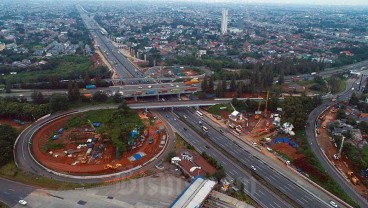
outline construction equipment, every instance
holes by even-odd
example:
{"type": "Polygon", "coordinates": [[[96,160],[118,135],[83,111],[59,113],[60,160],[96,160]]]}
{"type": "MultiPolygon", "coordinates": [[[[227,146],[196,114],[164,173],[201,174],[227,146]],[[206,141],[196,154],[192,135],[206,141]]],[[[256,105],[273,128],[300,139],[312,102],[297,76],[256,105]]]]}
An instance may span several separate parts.
{"type": "Polygon", "coordinates": [[[340,148],[337,154],[334,154],[334,157],[337,161],[341,156],[341,154],[344,142],[345,138],[343,135],[341,143],[340,148]]]}
{"type": "Polygon", "coordinates": [[[264,115],[266,118],[267,114],[268,102],[269,95],[269,91],[267,91],[266,99],[265,104],[264,115]]]}
{"type": "Polygon", "coordinates": [[[260,99],[259,102],[257,111],[255,111],[255,117],[253,118],[258,119],[260,118],[260,114],[262,113],[260,110],[262,99],[260,99]]]}
{"type": "Polygon", "coordinates": [[[111,164],[107,164],[104,168],[105,169],[114,169],[114,168],[111,164]]]}
{"type": "Polygon", "coordinates": [[[350,178],[351,178],[351,182],[355,185],[357,185],[359,183],[359,179],[356,177],[352,171],[348,171],[347,173],[350,178]]]}

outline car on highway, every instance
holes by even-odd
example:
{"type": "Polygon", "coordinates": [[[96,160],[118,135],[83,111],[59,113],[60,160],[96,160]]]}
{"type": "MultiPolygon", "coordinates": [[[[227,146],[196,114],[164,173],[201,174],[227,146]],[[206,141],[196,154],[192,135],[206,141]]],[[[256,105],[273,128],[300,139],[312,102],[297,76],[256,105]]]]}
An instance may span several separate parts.
{"type": "Polygon", "coordinates": [[[256,171],[256,167],[253,165],[251,165],[251,169],[254,171],[256,171]]]}
{"type": "Polygon", "coordinates": [[[208,145],[204,146],[208,149],[210,148],[208,145]]]}
{"type": "Polygon", "coordinates": [[[24,206],[28,205],[26,204],[28,203],[24,200],[19,200],[18,203],[24,206]]]}
{"type": "Polygon", "coordinates": [[[223,130],[220,129],[219,131],[222,135],[223,134],[223,130]]]}
{"type": "Polygon", "coordinates": [[[182,116],[186,119],[187,119],[187,116],[185,115],[182,116]]]}
{"type": "Polygon", "coordinates": [[[142,86],[138,86],[138,89],[142,89],[142,86]]]}
{"type": "Polygon", "coordinates": [[[179,85],[176,85],[177,88],[179,88],[179,85]]]}
{"type": "Polygon", "coordinates": [[[354,88],[351,88],[352,91],[354,91],[354,88]]]}
{"type": "Polygon", "coordinates": [[[184,127],[183,129],[186,131],[187,131],[187,128],[184,127]]]}
{"type": "Polygon", "coordinates": [[[329,203],[331,206],[337,208],[338,206],[335,202],[331,200],[329,203]]]}
{"type": "Polygon", "coordinates": [[[149,84],[148,88],[152,88],[151,84],[150,86],[149,84]]]}
{"type": "Polygon", "coordinates": [[[163,85],[162,88],[166,88],[167,87],[163,85]]]}
{"type": "Polygon", "coordinates": [[[171,84],[169,85],[172,87],[175,85],[171,84]]]}

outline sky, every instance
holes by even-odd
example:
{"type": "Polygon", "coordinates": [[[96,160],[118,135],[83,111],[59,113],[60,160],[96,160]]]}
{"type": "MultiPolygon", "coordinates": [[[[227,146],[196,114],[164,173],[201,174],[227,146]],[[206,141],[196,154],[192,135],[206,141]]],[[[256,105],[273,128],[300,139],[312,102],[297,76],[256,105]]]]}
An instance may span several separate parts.
{"type": "Polygon", "coordinates": [[[201,2],[205,2],[209,3],[214,2],[229,2],[233,3],[237,2],[250,3],[268,3],[289,4],[298,4],[327,5],[364,5],[368,6],[368,0],[195,0],[174,0],[172,1],[190,2],[188,1],[201,2]]]}

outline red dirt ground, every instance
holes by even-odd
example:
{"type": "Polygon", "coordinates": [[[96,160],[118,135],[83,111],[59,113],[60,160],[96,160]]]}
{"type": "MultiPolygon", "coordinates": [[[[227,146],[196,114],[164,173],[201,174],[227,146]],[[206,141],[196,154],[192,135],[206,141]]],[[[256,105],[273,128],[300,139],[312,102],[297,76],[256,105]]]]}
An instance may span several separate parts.
{"type": "MultiPolygon", "coordinates": [[[[13,127],[19,132],[23,130],[28,126],[31,124],[29,123],[25,123],[24,125],[18,124],[20,123],[15,122],[11,119],[5,118],[0,118],[0,125],[6,124],[9,125],[13,127]]],[[[23,122],[25,122],[24,120],[23,122]]]]}
{"type": "Polygon", "coordinates": [[[113,145],[106,145],[106,148],[100,159],[92,159],[89,164],[81,164],[71,165],[76,161],[81,159],[85,154],[87,147],[82,147],[80,153],[73,154],[73,157],[67,157],[64,153],[65,150],[70,149],[76,150],[77,144],[71,144],[69,137],[69,132],[72,130],[67,130],[62,133],[57,141],[67,145],[64,149],[53,151],[53,155],[51,155],[47,152],[42,152],[41,149],[48,141],[49,137],[53,135],[59,128],[65,127],[69,117],[68,117],[57,120],[41,129],[34,135],[32,149],[36,158],[46,167],[60,172],[77,174],[81,175],[90,174],[95,174],[110,173],[130,169],[136,166],[141,165],[156,155],[163,149],[159,147],[163,133],[156,135],[155,132],[159,126],[163,126],[162,121],[156,121],[154,126],[146,125],[149,129],[149,134],[145,142],[136,145],[139,147],[122,155],[121,159],[117,160],[114,160],[115,156],[115,151],[113,145]],[[128,158],[138,152],[144,152],[146,155],[139,160],[133,161],[129,161],[128,158]],[[121,164],[122,166],[115,169],[105,169],[107,163],[114,166],[117,164],[121,164]],[[154,140],[153,144],[148,144],[148,137],[153,137],[154,140]],[[54,157],[55,153],[59,155],[59,157],[54,157]]]}
{"type": "MultiPolygon", "coordinates": [[[[333,156],[333,155],[337,153],[339,149],[335,147],[333,142],[331,141],[330,140],[326,129],[321,128],[320,133],[317,138],[319,144],[322,148],[326,154],[329,159],[335,166],[338,169],[343,173],[345,177],[348,177],[347,174],[348,171],[353,171],[358,178],[362,181],[365,179],[360,178],[359,175],[358,171],[354,171],[355,169],[354,165],[352,163],[342,151],[342,157],[338,160],[335,160],[333,156]]],[[[327,112],[325,121],[322,122],[322,126],[325,125],[329,125],[327,124],[335,120],[336,114],[329,111],[327,112]]],[[[354,188],[366,197],[368,197],[366,192],[367,188],[361,181],[358,185],[353,185],[354,188]]]]}
{"type": "Polygon", "coordinates": [[[300,154],[298,154],[297,150],[288,144],[286,143],[278,143],[271,146],[274,151],[280,152],[284,154],[289,156],[292,160],[295,160],[300,159],[304,157],[304,155],[300,154]]]}

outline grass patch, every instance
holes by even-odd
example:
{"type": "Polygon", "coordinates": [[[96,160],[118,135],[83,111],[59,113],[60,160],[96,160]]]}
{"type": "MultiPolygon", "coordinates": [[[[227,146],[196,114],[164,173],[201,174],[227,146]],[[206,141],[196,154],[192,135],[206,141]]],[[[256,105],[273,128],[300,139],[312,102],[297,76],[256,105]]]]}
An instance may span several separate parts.
{"type": "MultiPolygon", "coordinates": [[[[354,207],[359,207],[359,205],[350,198],[337,182],[333,180],[331,176],[327,174],[325,170],[320,163],[318,159],[310,147],[308,143],[307,137],[304,130],[300,130],[295,132],[296,133],[295,137],[298,138],[298,142],[302,153],[307,159],[306,161],[303,161],[303,163],[307,162],[313,169],[308,170],[302,169],[305,172],[309,174],[311,180],[312,180],[336,196],[340,198],[346,202],[354,207]]],[[[299,166],[296,164],[297,168],[299,166]]]]}
{"type": "Polygon", "coordinates": [[[208,110],[208,112],[212,113],[210,114],[220,115],[220,111],[222,110],[226,110],[230,112],[234,111],[233,110],[233,109],[230,103],[227,103],[223,104],[219,104],[211,106],[208,110]],[[221,108],[225,108],[226,109],[221,109],[221,108]]]}
{"type": "Polygon", "coordinates": [[[86,56],[63,56],[65,57],[56,58],[52,62],[56,63],[50,67],[50,69],[36,71],[24,72],[17,73],[16,75],[5,75],[3,79],[9,80],[12,82],[20,83],[23,82],[27,83],[28,82],[33,82],[48,81],[50,76],[57,76],[61,79],[75,79],[80,77],[78,76],[84,77],[87,72],[92,64],[90,58],[86,56]]]}
{"type": "Polygon", "coordinates": [[[81,184],[65,182],[45,177],[40,176],[36,176],[32,174],[24,172],[16,167],[16,166],[13,160],[7,164],[1,167],[0,170],[0,176],[6,178],[10,180],[16,181],[34,186],[40,187],[57,190],[66,190],[84,187],[84,188],[88,188],[95,187],[103,184],[101,183],[81,184]]]}
{"type": "Polygon", "coordinates": [[[297,85],[302,86],[306,86],[311,85],[315,82],[312,80],[307,80],[305,81],[299,81],[298,80],[297,85]]]}
{"type": "Polygon", "coordinates": [[[258,208],[262,207],[248,195],[241,191],[237,191],[231,190],[228,192],[228,195],[239,200],[244,202],[257,208],[258,208]]]}
{"type": "Polygon", "coordinates": [[[175,151],[179,149],[185,149],[185,148],[190,150],[194,150],[194,147],[185,141],[179,134],[175,133],[175,138],[176,136],[174,150],[175,151]]]}
{"type": "Polygon", "coordinates": [[[338,93],[342,92],[346,90],[346,84],[345,80],[341,79],[340,78],[339,85],[339,92],[338,93]]]}

